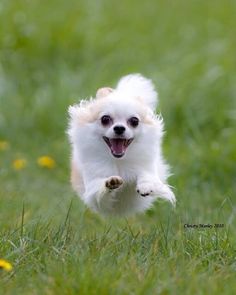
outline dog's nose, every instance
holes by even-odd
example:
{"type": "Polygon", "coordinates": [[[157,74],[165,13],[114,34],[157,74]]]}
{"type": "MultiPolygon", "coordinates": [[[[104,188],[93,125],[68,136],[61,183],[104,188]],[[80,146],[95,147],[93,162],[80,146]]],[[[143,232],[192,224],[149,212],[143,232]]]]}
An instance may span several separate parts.
{"type": "Polygon", "coordinates": [[[118,135],[122,135],[124,133],[125,129],[125,127],[121,125],[118,125],[113,128],[115,133],[118,135]]]}

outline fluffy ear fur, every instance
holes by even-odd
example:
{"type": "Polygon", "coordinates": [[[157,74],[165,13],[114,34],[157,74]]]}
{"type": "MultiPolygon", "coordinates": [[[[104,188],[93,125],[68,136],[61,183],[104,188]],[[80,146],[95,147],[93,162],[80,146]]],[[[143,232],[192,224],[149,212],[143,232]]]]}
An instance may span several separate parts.
{"type": "Polygon", "coordinates": [[[75,121],[77,125],[78,124],[88,122],[92,120],[92,115],[88,106],[89,106],[89,101],[84,101],[82,100],[79,104],[71,106],[70,105],[68,111],[70,118],[70,126],[72,126],[75,121]]]}
{"type": "Polygon", "coordinates": [[[140,99],[145,103],[153,110],[156,108],[158,95],[151,80],[144,78],[142,75],[138,74],[132,74],[124,77],[119,81],[116,90],[119,92],[126,93],[126,94],[134,97],[138,97],[140,99]]]}
{"type": "Polygon", "coordinates": [[[113,92],[113,89],[109,87],[105,87],[98,89],[96,94],[96,98],[101,98],[106,96],[112,92],[113,92]]]}
{"type": "Polygon", "coordinates": [[[79,107],[77,106],[79,105],[74,105],[72,106],[73,105],[69,106],[68,111],[70,118],[73,119],[76,117],[76,113],[77,113],[79,107]]]}

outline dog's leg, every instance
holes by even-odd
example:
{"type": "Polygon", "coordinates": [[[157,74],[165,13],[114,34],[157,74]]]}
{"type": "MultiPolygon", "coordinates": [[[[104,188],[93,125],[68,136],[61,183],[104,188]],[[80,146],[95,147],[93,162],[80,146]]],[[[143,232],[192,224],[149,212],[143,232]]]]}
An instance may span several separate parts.
{"type": "Polygon", "coordinates": [[[141,174],[137,179],[137,184],[136,189],[139,194],[144,197],[146,196],[150,196],[159,197],[168,200],[174,205],[176,200],[175,201],[175,196],[174,194],[168,185],[162,182],[157,175],[145,174],[141,174]]]}
{"type": "Polygon", "coordinates": [[[108,178],[102,178],[96,179],[89,183],[85,186],[86,188],[84,195],[84,200],[87,205],[93,209],[100,212],[104,212],[110,209],[111,209],[112,205],[115,201],[115,195],[119,188],[123,185],[123,181],[121,177],[117,176],[112,176],[108,178]]]}

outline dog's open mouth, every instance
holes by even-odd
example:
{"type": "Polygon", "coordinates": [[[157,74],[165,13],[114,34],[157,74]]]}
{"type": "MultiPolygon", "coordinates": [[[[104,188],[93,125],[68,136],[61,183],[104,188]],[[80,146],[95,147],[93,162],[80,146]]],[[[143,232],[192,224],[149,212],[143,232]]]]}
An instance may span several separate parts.
{"type": "Polygon", "coordinates": [[[127,148],[133,140],[133,138],[128,139],[122,138],[109,138],[104,136],[103,138],[106,143],[109,147],[113,156],[117,158],[121,158],[125,153],[127,148]]]}

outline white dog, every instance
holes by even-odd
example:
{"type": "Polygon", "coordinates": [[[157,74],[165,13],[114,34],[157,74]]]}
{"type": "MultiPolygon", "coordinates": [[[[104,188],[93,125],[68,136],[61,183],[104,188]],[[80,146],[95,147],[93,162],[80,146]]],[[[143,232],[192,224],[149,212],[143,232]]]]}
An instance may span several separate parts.
{"type": "Polygon", "coordinates": [[[69,106],[70,123],[68,132],[72,146],[72,172],[71,176],[72,186],[88,207],[97,212],[107,215],[128,215],[132,213],[144,211],[150,207],[158,197],[168,200],[175,205],[175,196],[166,182],[168,175],[168,167],[165,163],[162,156],[161,147],[163,132],[163,120],[154,114],[157,101],[157,94],[151,81],[138,74],[132,74],[122,78],[115,89],[107,88],[102,88],[97,91],[96,98],[85,101],[81,101],[79,105],[69,106]]]}

